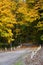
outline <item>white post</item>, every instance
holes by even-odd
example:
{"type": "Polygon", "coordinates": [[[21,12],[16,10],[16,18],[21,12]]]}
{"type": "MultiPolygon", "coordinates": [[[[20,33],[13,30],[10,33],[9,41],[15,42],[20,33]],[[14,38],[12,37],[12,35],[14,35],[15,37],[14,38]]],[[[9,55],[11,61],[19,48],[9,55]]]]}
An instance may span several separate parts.
{"type": "Polygon", "coordinates": [[[5,51],[7,51],[7,48],[5,46],[5,51]]]}

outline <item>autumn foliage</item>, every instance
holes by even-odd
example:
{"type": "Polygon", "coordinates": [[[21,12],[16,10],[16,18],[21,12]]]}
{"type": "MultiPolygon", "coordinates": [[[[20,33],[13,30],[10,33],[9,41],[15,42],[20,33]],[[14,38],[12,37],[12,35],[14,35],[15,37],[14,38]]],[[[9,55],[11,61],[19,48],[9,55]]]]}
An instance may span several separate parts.
{"type": "Polygon", "coordinates": [[[5,43],[10,44],[11,43],[15,44],[16,41],[16,44],[22,42],[20,43],[28,42],[28,44],[31,40],[31,42],[35,42],[38,43],[43,41],[43,0],[24,0],[26,1],[22,0],[17,0],[19,1],[15,0],[0,0],[0,45],[3,44],[7,44],[5,43]]]}

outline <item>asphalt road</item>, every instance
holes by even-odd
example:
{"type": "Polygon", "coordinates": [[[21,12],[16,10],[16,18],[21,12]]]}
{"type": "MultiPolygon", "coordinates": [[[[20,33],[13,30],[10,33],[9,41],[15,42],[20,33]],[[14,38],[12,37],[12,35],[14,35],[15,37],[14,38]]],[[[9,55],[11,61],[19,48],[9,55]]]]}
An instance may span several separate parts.
{"type": "Polygon", "coordinates": [[[8,52],[0,53],[0,65],[13,65],[13,63],[15,63],[18,59],[19,61],[19,58],[28,53],[32,51],[29,49],[25,49],[23,50],[16,51],[8,52]]]}

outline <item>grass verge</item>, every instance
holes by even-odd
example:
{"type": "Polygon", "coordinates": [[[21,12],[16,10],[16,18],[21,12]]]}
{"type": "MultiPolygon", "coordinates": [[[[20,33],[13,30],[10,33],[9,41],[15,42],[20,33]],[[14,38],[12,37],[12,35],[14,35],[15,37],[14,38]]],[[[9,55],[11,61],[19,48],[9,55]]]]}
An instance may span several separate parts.
{"type": "Polygon", "coordinates": [[[22,61],[18,61],[15,65],[23,65],[22,61]]]}

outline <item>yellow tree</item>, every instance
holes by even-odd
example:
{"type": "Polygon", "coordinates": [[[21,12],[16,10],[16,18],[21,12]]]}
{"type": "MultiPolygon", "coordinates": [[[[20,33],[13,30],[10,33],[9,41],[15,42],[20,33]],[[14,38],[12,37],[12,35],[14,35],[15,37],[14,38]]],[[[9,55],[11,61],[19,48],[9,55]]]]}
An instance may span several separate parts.
{"type": "Polygon", "coordinates": [[[11,43],[12,40],[13,42],[13,36],[12,29],[14,26],[14,24],[16,24],[15,14],[12,13],[13,8],[15,11],[16,6],[16,2],[9,0],[1,0],[0,3],[0,35],[1,37],[6,39],[7,41],[5,42],[10,43],[11,43]]]}

